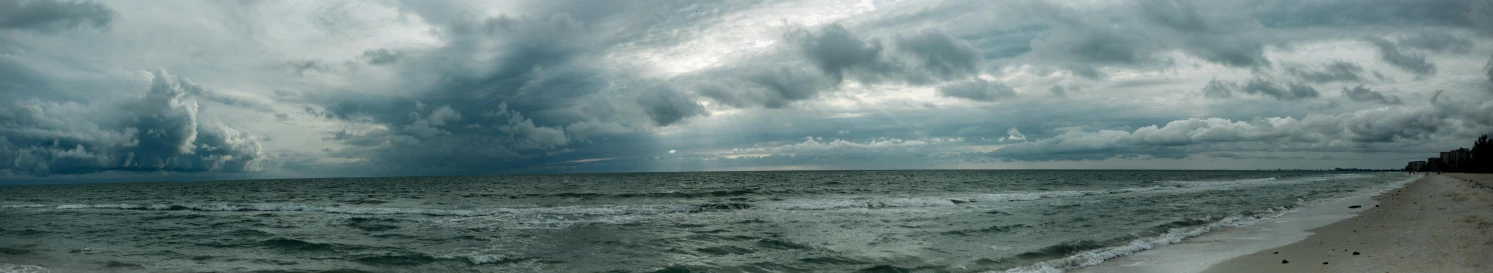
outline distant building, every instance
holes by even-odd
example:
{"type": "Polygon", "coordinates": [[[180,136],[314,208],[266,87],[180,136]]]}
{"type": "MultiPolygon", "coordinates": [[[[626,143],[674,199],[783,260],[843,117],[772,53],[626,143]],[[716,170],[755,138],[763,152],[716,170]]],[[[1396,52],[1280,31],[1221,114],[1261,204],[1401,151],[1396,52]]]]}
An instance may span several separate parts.
{"type": "Polygon", "coordinates": [[[1441,171],[1445,171],[1445,165],[1440,158],[1427,158],[1426,165],[1423,169],[1423,171],[1432,172],[1441,171]]]}
{"type": "Polygon", "coordinates": [[[1413,161],[1408,163],[1406,167],[1406,171],[1419,172],[1424,170],[1427,164],[1427,161],[1413,161]]]}
{"type": "Polygon", "coordinates": [[[1471,159],[1471,155],[1470,150],[1464,148],[1460,148],[1446,152],[1440,153],[1442,161],[1448,170],[1461,170],[1471,159]]]}

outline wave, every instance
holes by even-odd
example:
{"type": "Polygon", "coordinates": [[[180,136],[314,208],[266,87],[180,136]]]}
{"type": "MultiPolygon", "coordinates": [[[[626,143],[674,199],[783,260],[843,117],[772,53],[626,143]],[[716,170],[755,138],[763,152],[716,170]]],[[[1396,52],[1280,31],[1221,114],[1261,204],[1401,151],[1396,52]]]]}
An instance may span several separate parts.
{"type": "Polygon", "coordinates": [[[200,211],[217,212],[221,211],[258,212],[319,212],[335,214],[364,215],[397,215],[406,214],[436,216],[483,216],[513,214],[543,214],[590,215],[594,216],[609,215],[651,214],[667,212],[688,212],[696,207],[684,204],[625,206],[576,206],[525,208],[442,209],[428,208],[364,207],[349,207],[284,204],[215,204],[193,205],[149,205],[127,204],[67,204],[51,206],[26,206],[32,208],[43,208],[50,207],[61,210],[80,209],[152,210],[171,211],[200,211]]]}
{"type": "Polygon", "coordinates": [[[1166,188],[1162,187],[1145,187],[1090,191],[1061,191],[996,193],[961,196],[938,196],[916,197],[823,199],[753,203],[738,202],[724,203],[635,205],[572,206],[552,207],[448,209],[426,208],[326,206],[291,204],[160,204],[152,205],[130,204],[78,204],[46,205],[40,204],[6,205],[5,208],[50,208],[62,210],[95,209],[168,211],[241,212],[318,212],[334,214],[363,215],[402,215],[457,216],[471,217],[480,216],[539,214],[546,215],[599,216],[626,215],[647,215],[669,213],[692,213],[754,209],[781,210],[821,210],[855,208],[890,208],[952,206],[966,203],[988,202],[1028,201],[1051,198],[1075,197],[1149,191],[1166,188]]]}
{"type": "Polygon", "coordinates": [[[1176,180],[1158,181],[1162,184],[1177,187],[1219,188],[1227,188],[1272,185],[1294,184],[1344,179],[1368,177],[1370,175],[1356,174],[1334,174],[1328,175],[1296,177],[1284,179],[1277,177],[1258,178],[1227,180],[1186,180],[1180,181],[1176,180]]]}
{"type": "Polygon", "coordinates": [[[0,209],[27,208],[40,208],[51,207],[54,205],[34,204],[23,204],[21,205],[6,205],[0,206],[0,209]]]}
{"type": "Polygon", "coordinates": [[[754,188],[743,188],[741,189],[731,189],[700,191],[680,191],[658,192],[626,193],[609,194],[605,193],[581,192],[545,193],[522,194],[521,196],[547,198],[553,197],[562,198],[678,198],[683,199],[717,197],[730,197],[762,194],[771,195],[786,193],[792,193],[792,191],[783,191],[761,190],[754,188]]]}
{"type": "Polygon", "coordinates": [[[738,210],[749,209],[755,207],[751,204],[747,203],[710,203],[697,206],[695,209],[690,211],[690,213],[697,213],[713,211],[721,211],[738,210]]]}
{"type": "Polygon", "coordinates": [[[367,265],[384,267],[393,266],[410,266],[446,262],[464,263],[470,265],[494,265],[518,263],[529,261],[549,262],[530,257],[519,257],[497,254],[458,254],[432,255],[415,252],[392,253],[358,256],[350,259],[355,262],[367,265]]]}
{"type": "Polygon", "coordinates": [[[812,210],[857,209],[908,208],[950,206],[955,206],[968,203],[987,202],[1000,202],[1031,201],[1052,198],[1065,198],[1153,191],[1170,188],[1170,187],[1153,186],[1147,187],[1126,188],[1107,190],[1077,191],[1053,191],[1031,192],[996,193],[956,196],[905,197],[895,198],[862,198],[789,201],[763,204],[758,207],[777,210],[812,210]]]}
{"type": "Polygon", "coordinates": [[[346,251],[365,249],[367,247],[352,245],[348,245],[328,243],[318,243],[305,241],[296,239],[282,238],[274,238],[257,243],[261,246],[278,251],[289,252],[323,252],[346,251]]]}
{"type": "Polygon", "coordinates": [[[997,225],[985,228],[975,229],[959,230],[947,231],[940,233],[945,235],[966,236],[977,236],[985,234],[1004,233],[1015,231],[1019,229],[1023,229],[1032,228],[1032,226],[1021,224],[1015,224],[1011,225],[997,225]]]}
{"type": "Polygon", "coordinates": [[[514,257],[506,255],[494,254],[465,254],[461,255],[448,255],[436,256],[445,259],[449,259],[464,260],[473,265],[491,265],[517,263],[525,261],[534,260],[534,258],[524,257],[514,257]]]}
{"type": "MultiPolygon", "coordinates": [[[[1201,191],[1226,189],[1249,186],[1300,183],[1348,178],[1362,174],[1339,174],[1333,175],[1286,179],[1276,177],[1212,181],[1157,181],[1163,185],[1102,190],[1079,190],[994,193],[963,195],[898,197],[848,197],[760,202],[700,203],[687,203],[644,205],[622,205],[457,209],[302,205],[298,204],[202,204],[194,205],[174,204],[170,205],[110,204],[75,204],[55,205],[33,204],[5,205],[0,208],[108,209],[129,210],[227,211],[300,212],[314,212],[355,215],[414,215],[471,217],[525,215],[600,216],[630,216],[681,213],[720,212],[757,209],[764,210],[820,210],[910,208],[956,206],[968,203],[1031,201],[1052,198],[1064,198],[1146,192],[1201,191]]],[[[688,193],[617,194],[612,196],[641,196],[658,197],[679,194],[686,196],[731,196],[762,193],[753,189],[741,189],[688,193]]]]}
{"type": "MultiPolygon", "coordinates": [[[[1178,243],[1185,239],[1201,235],[1218,228],[1243,226],[1253,224],[1262,220],[1274,218],[1297,211],[1305,207],[1304,202],[1296,206],[1272,208],[1260,213],[1228,217],[1204,225],[1172,228],[1166,232],[1157,236],[1132,240],[1122,245],[1107,247],[1098,247],[1091,242],[1065,247],[1054,246],[1052,251],[1043,252],[1046,254],[1064,254],[1068,256],[1010,269],[1003,271],[1007,273],[1059,273],[1082,267],[1096,265],[1104,261],[1159,247],[1178,243]],[[1076,251],[1076,253],[1064,253],[1068,251],[1076,251]]],[[[1174,222],[1162,226],[1173,225],[1182,225],[1187,223],[1178,223],[1174,222]]]]}
{"type": "Polygon", "coordinates": [[[16,264],[0,263],[0,273],[48,273],[53,271],[39,266],[33,265],[22,265],[16,264]]]}

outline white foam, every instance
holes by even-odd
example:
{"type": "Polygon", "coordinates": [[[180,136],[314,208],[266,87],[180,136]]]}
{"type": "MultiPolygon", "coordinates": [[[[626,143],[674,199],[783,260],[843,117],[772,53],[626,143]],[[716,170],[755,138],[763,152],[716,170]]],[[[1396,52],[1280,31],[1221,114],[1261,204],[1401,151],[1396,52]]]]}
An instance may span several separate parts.
{"type": "MultiPolygon", "coordinates": [[[[1349,204],[1365,204],[1372,203],[1371,197],[1385,191],[1400,187],[1413,181],[1419,177],[1413,177],[1409,179],[1389,183],[1357,192],[1345,197],[1319,200],[1310,203],[1299,199],[1297,206],[1277,208],[1255,217],[1230,217],[1201,227],[1175,228],[1157,237],[1135,240],[1126,245],[1089,251],[1066,257],[1008,270],[1007,273],[1027,272],[1060,273],[1080,268],[1079,272],[1157,272],[1158,268],[1163,268],[1170,272],[1197,272],[1211,264],[1236,256],[1290,243],[1305,238],[1305,230],[1347,218],[1356,211],[1343,209],[1349,204]],[[1271,230],[1267,236],[1274,241],[1257,240],[1249,246],[1233,246],[1229,253],[1188,253],[1191,257],[1178,257],[1187,261],[1172,261],[1162,264],[1150,264],[1149,259],[1136,259],[1130,255],[1159,247],[1175,244],[1187,239],[1201,236],[1220,241],[1226,241],[1210,231],[1225,229],[1224,233],[1238,233],[1234,227],[1255,227],[1264,223],[1270,224],[1262,230],[1271,230]],[[1085,267],[1097,265],[1121,257],[1128,265],[1101,266],[1103,270],[1091,270],[1085,267]],[[1282,232],[1293,233],[1290,237],[1282,234],[1282,232]],[[1300,221],[1308,217],[1312,221],[1300,221]]],[[[1237,240],[1251,240],[1255,233],[1226,236],[1233,240],[1232,244],[1242,244],[1237,240]]],[[[1299,183],[1303,181],[1322,181],[1322,176],[1284,182],[1299,183]]],[[[1216,247],[1198,246],[1209,251],[1219,251],[1216,247]]],[[[1326,179],[1340,179],[1347,175],[1333,175],[1326,179]]],[[[1184,249],[1177,252],[1196,252],[1200,249],[1184,249]]],[[[1185,255],[1180,253],[1165,253],[1157,255],[1185,255]]],[[[1257,182],[1272,182],[1276,180],[1262,180],[1257,182]]],[[[1160,252],[1168,252],[1169,247],[1160,252]]]]}
{"type": "Polygon", "coordinates": [[[683,204],[660,205],[618,206],[613,205],[603,206],[575,206],[524,208],[441,209],[431,208],[358,207],[319,206],[292,204],[212,204],[190,205],[149,205],[127,204],[66,204],[51,206],[26,206],[30,208],[52,207],[56,209],[109,209],[132,210],[182,210],[205,211],[246,211],[269,212],[319,212],[337,214],[366,215],[381,215],[412,214],[438,216],[476,216],[510,214],[557,214],[587,216],[609,215],[652,214],[690,211],[694,206],[683,204]]]}
{"type": "Polygon", "coordinates": [[[50,207],[53,205],[35,204],[23,204],[19,205],[6,205],[0,206],[0,208],[6,209],[17,208],[39,208],[50,207]]]}
{"type": "Polygon", "coordinates": [[[502,262],[511,260],[516,258],[511,256],[502,254],[486,254],[478,252],[471,253],[459,253],[435,255],[436,258],[447,259],[454,259],[465,260],[470,263],[477,265],[502,262]]]}
{"type": "Polygon", "coordinates": [[[861,198],[847,199],[821,199],[765,203],[757,206],[765,209],[778,210],[824,210],[854,208],[886,208],[919,207],[952,206],[956,204],[949,197],[912,197],[910,198],[896,198],[874,199],[861,198]]]}
{"type": "Polygon", "coordinates": [[[1000,202],[1031,201],[1052,198],[1076,197],[1153,191],[1172,187],[1154,187],[1127,188],[1108,190],[1080,191],[1055,191],[993,193],[957,196],[935,196],[913,197],[879,198],[854,198],[802,200],[765,203],[757,206],[765,209],[782,210],[811,210],[856,209],[902,208],[953,206],[963,203],[980,202],[1000,202]]]}
{"type": "Polygon", "coordinates": [[[1061,273],[1072,269],[1099,264],[1107,260],[1159,247],[1178,243],[1184,239],[1201,235],[1217,228],[1242,226],[1252,224],[1265,219],[1273,218],[1299,210],[1300,206],[1288,208],[1282,207],[1271,209],[1261,215],[1249,216],[1237,216],[1225,218],[1207,225],[1192,227],[1173,228],[1159,236],[1134,240],[1124,245],[1087,251],[1066,257],[1042,262],[1031,265],[1006,270],[1005,273],[1061,273]]]}
{"type": "Polygon", "coordinates": [[[649,216],[633,215],[615,215],[592,217],[581,219],[560,216],[544,215],[490,215],[488,216],[478,216],[450,219],[442,219],[429,221],[434,224],[466,228],[475,227],[499,227],[505,229],[561,229],[581,224],[591,224],[595,223],[606,224],[620,224],[633,223],[647,220],[649,216]]]}
{"type": "Polygon", "coordinates": [[[20,265],[16,264],[0,263],[0,273],[48,273],[53,271],[39,266],[33,265],[20,265]]]}

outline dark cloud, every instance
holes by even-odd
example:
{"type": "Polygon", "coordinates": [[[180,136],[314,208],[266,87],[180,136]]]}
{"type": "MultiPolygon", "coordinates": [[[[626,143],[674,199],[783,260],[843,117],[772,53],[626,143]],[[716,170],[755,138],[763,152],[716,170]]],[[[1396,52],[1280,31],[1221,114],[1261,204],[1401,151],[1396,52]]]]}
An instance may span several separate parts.
{"type": "Polygon", "coordinates": [[[914,35],[897,37],[896,41],[897,49],[912,58],[917,67],[932,74],[941,79],[956,79],[977,74],[982,57],[979,51],[967,42],[953,37],[940,31],[928,30],[923,30],[914,35]]]}
{"type": "Polygon", "coordinates": [[[512,143],[512,147],[521,150],[548,150],[568,144],[569,140],[561,128],[539,126],[535,125],[531,119],[527,119],[518,112],[507,111],[506,105],[500,105],[497,113],[489,113],[490,118],[507,117],[507,123],[503,125],[498,125],[497,130],[507,134],[506,142],[512,143]]]}
{"type": "Polygon", "coordinates": [[[891,82],[918,85],[927,85],[972,77],[980,72],[981,54],[966,42],[938,31],[924,30],[908,35],[899,35],[893,38],[895,47],[889,48],[878,39],[857,36],[844,26],[831,24],[814,31],[799,29],[785,33],[784,37],[794,56],[808,63],[808,67],[791,64],[795,62],[752,63],[742,66],[728,67],[704,73],[694,80],[696,89],[700,94],[729,106],[742,107],[762,106],[768,108],[783,108],[796,101],[814,98],[824,91],[837,89],[845,80],[854,80],[869,84],[891,82]]]}
{"type": "Polygon", "coordinates": [[[1256,77],[1242,85],[1230,81],[1213,79],[1201,90],[1206,98],[1231,98],[1235,92],[1239,92],[1247,94],[1260,95],[1266,96],[1280,100],[1296,100],[1314,98],[1320,97],[1320,93],[1310,86],[1305,84],[1296,82],[1283,83],[1276,83],[1261,77],[1256,77]]]}
{"type": "Polygon", "coordinates": [[[1424,76],[1432,75],[1436,73],[1437,69],[1434,63],[1430,62],[1424,55],[1402,49],[1393,42],[1382,38],[1374,37],[1365,37],[1364,40],[1374,45],[1378,48],[1380,57],[1383,61],[1417,75],[1424,76]]]}
{"type": "MultiPolygon", "coordinates": [[[[737,147],[780,147],[761,159],[732,161],[732,167],[787,166],[877,158],[887,166],[1011,143],[997,155],[1014,160],[1137,158],[1180,158],[1212,150],[1252,156],[1280,149],[1351,151],[1425,140],[1486,116],[1489,107],[1446,107],[1443,111],[1406,106],[1401,94],[1348,85],[1341,98],[1323,99],[1316,88],[1383,81],[1383,87],[1430,83],[1449,92],[1434,104],[1486,100],[1465,96],[1467,82],[1442,79],[1466,74],[1465,67],[1437,67],[1426,56],[1481,53],[1489,31],[1486,1],[1450,0],[1400,1],[1303,0],[1223,1],[1135,0],[1095,6],[1039,1],[876,2],[876,9],[840,9],[828,16],[776,15],[776,9],[821,9],[822,3],[650,0],[643,3],[536,1],[494,11],[477,4],[443,1],[397,1],[397,18],[368,19],[343,4],[285,13],[276,3],[183,5],[182,20],[118,20],[103,2],[0,1],[0,16],[31,5],[95,7],[104,13],[35,13],[0,18],[0,149],[6,174],[94,173],[116,171],[246,172],[272,165],[311,175],[330,165],[357,175],[463,174],[556,169],[559,164],[583,171],[593,162],[618,162],[616,171],[652,170],[656,165],[699,166],[641,160],[677,148],[676,159],[712,159],[690,156],[737,147]],[[130,92],[106,92],[93,86],[144,86],[141,76],[121,72],[141,66],[141,57],[212,84],[181,83],[127,103],[111,103],[130,92]],[[1420,76],[1398,83],[1366,67],[1362,52],[1332,52],[1326,56],[1353,60],[1304,63],[1288,59],[1345,40],[1367,42],[1384,62],[1420,76]],[[1126,100],[1127,92],[1164,92],[1215,75],[1200,91],[1212,101],[1199,105],[1126,100]],[[980,102],[1015,100],[1017,87],[1036,96],[998,105],[923,98],[898,102],[896,92],[931,88],[941,97],[980,102]],[[36,35],[32,32],[111,27],[142,35],[36,35]],[[209,27],[160,36],[182,22],[209,22],[209,27]],[[242,128],[270,128],[276,142],[237,130],[242,128]],[[267,10],[300,18],[265,23],[267,10]],[[970,138],[923,146],[933,135],[970,138]],[[259,144],[275,145],[277,157],[253,152],[259,144]],[[234,66],[201,66],[201,56],[208,56],[234,66]],[[1227,118],[1177,121],[1179,113],[1227,118]],[[1079,94],[1078,86],[1103,86],[1107,91],[1079,94]],[[326,128],[316,133],[282,129],[291,127],[326,128]],[[233,16],[193,10],[227,8],[233,16]],[[969,120],[970,111],[997,118],[969,120]],[[722,123],[745,130],[711,130],[722,123]],[[222,114],[233,128],[209,119],[222,114]],[[189,44],[164,43],[166,35],[189,44]],[[286,141],[307,136],[321,141],[286,141]],[[1262,114],[1297,118],[1254,118],[1262,114]],[[708,116],[718,109],[732,114],[708,116]]],[[[135,19],[144,8],[131,7],[120,18],[135,19]]],[[[1493,89],[1493,63],[1484,70],[1493,89]]]]}
{"type": "Polygon", "coordinates": [[[92,1],[46,0],[5,0],[0,2],[0,29],[21,29],[37,31],[57,31],[83,27],[106,28],[114,20],[115,12],[102,4],[92,1]]]}
{"type": "Polygon", "coordinates": [[[1177,51],[1211,62],[1231,67],[1254,68],[1270,67],[1271,63],[1264,53],[1267,46],[1282,43],[1246,14],[1229,11],[1247,8],[1230,2],[1195,2],[1160,0],[1148,0],[1125,3],[1119,9],[1081,10],[1043,2],[1029,6],[1017,5],[1025,15],[1044,22],[1043,35],[1031,40],[1032,57],[1039,58],[1042,62],[1089,79],[1101,79],[1107,77],[1104,68],[1155,68],[1168,66],[1177,61],[1165,55],[1177,51]]]}
{"type": "MultiPolygon", "coordinates": [[[[40,96],[49,96],[64,92],[57,90],[45,74],[35,69],[29,64],[21,60],[0,56],[0,97],[7,97],[11,99],[28,99],[40,96]],[[27,93],[38,93],[28,97],[16,97],[27,93]]],[[[10,53],[6,48],[0,47],[0,54],[10,53]]],[[[50,99],[50,97],[41,97],[45,99],[50,99]]]]}
{"type": "Polygon", "coordinates": [[[1053,96],[1061,98],[1065,98],[1066,96],[1067,90],[1068,89],[1061,85],[1052,85],[1048,90],[1053,96]]]}
{"type": "Polygon", "coordinates": [[[1002,83],[984,80],[985,79],[974,79],[972,80],[955,83],[939,87],[938,92],[941,96],[967,99],[976,101],[989,102],[1016,96],[1015,90],[1011,87],[1002,83]]]}
{"type": "Polygon", "coordinates": [[[704,82],[698,88],[701,94],[724,104],[738,107],[761,106],[769,108],[783,108],[794,102],[815,97],[822,90],[832,87],[834,83],[812,71],[783,67],[775,69],[762,69],[754,72],[740,71],[747,75],[721,82],[704,82]]]}
{"type": "Polygon", "coordinates": [[[382,65],[391,64],[398,60],[401,53],[387,49],[378,49],[374,50],[367,50],[360,56],[372,65],[382,65]]]}
{"type": "Polygon", "coordinates": [[[1263,95],[1282,100],[1294,100],[1311,98],[1315,98],[1320,96],[1319,92],[1309,85],[1294,82],[1290,83],[1280,84],[1256,77],[1244,85],[1240,90],[1245,93],[1263,95]]]}
{"type": "Polygon", "coordinates": [[[1489,90],[1493,90],[1493,58],[1490,59],[1483,69],[1486,75],[1488,87],[1489,90]]]}
{"type": "Polygon", "coordinates": [[[667,126],[689,117],[701,115],[705,114],[705,109],[698,102],[687,99],[679,91],[669,88],[661,88],[651,93],[645,94],[638,99],[638,103],[643,107],[643,111],[659,126],[667,126]]]}
{"type": "Polygon", "coordinates": [[[1265,43],[1257,37],[1252,37],[1248,27],[1257,25],[1253,20],[1227,13],[1216,13],[1204,14],[1203,11],[1226,11],[1227,7],[1196,7],[1192,1],[1164,0],[1151,1],[1139,1],[1138,6],[1144,19],[1180,34],[1182,41],[1178,46],[1195,56],[1211,62],[1237,67],[1267,67],[1271,64],[1264,55],[1265,43]]]}
{"type": "Polygon", "coordinates": [[[1486,1],[1472,0],[1377,1],[1367,5],[1363,1],[1342,0],[1272,0],[1258,3],[1252,13],[1265,26],[1275,28],[1335,27],[1390,26],[1443,26],[1476,28],[1488,21],[1486,14],[1488,6],[1486,1]]]}
{"type": "Polygon", "coordinates": [[[1356,102],[1375,102],[1390,105],[1398,105],[1404,103],[1396,96],[1383,94],[1382,92],[1374,91],[1362,85],[1361,85],[1351,88],[1343,88],[1343,95],[1356,102]]]}
{"type": "Polygon", "coordinates": [[[150,172],[159,171],[182,172],[256,172],[273,163],[262,150],[258,141],[249,134],[210,120],[200,120],[199,106],[192,96],[201,87],[185,79],[158,72],[144,96],[113,107],[84,106],[73,103],[53,103],[34,100],[17,102],[7,111],[0,112],[0,150],[0,167],[14,174],[45,176],[56,174],[75,174],[111,171],[150,172]]]}
{"type": "Polygon", "coordinates": [[[1469,39],[1455,34],[1443,32],[1421,32],[1397,39],[1400,46],[1419,49],[1434,52],[1439,52],[1463,54],[1468,53],[1474,46],[1473,42],[1469,39]]]}
{"type": "Polygon", "coordinates": [[[833,82],[837,83],[849,78],[864,82],[898,81],[915,84],[935,83],[942,80],[961,79],[977,74],[981,60],[981,53],[968,43],[936,30],[924,30],[908,35],[898,35],[892,39],[895,47],[889,48],[882,43],[880,39],[860,37],[841,25],[832,24],[815,31],[802,29],[790,31],[784,35],[786,41],[794,46],[799,54],[833,82]]]}
{"type": "MultiPolygon", "coordinates": [[[[446,42],[440,47],[421,49],[380,49],[365,51],[359,61],[392,68],[408,83],[409,94],[378,96],[350,93],[333,96],[307,95],[317,105],[307,109],[313,115],[380,125],[384,129],[338,132],[331,138],[353,147],[335,151],[334,156],[350,158],[394,172],[469,173],[518,168],[546,161],[541,158],[576,153],[578,148],[608,145],[596,142],[611,136],[634,134],[644,128],[670,126],[707,113],[694,94],[678,86],[687,82],[645,78],[633,71],[618,69],[601,61],[625,39],[640,39],[634,35],[648,35],[654,26],[629,26],[638,28],[615,29],[610,18],[628,17],[660,7],[619,7],[613,12],[593,13],[593,7],[559,5],[541,16],[500,16],[473,19],[470,14],[452,13],[436,30],[446,42]],[[461,154],[446,157],[442,153],[461,154]]],[[[716,98],[744,105],[767,105],[777,107],[812,96],[824,85],[800,88],[798,78],[822,79],[821,73],[779,72],[765,71],[761,75],[710,81],[731,86],[732,96],[716,98]],[[741,91],[735,87],[754,87],[753,91],[741,91]]],[[[437,6],[457,3],[419,3],[419,12],[439,13],[446,9],[437,6]]]]}
{"type": "Polygon", "coordinates": [[[1451,104],[1417,108],[1399,107],[1374,109],[1335,115],[1309,115],[1303,118],[1277,117],[1237,121],[1217,118],[1176,120],[1160,126],[1153,125],[1131,130],[1101,130],[1092,132],[1072,131],[1046,138],[1009,145],[985,155],[1015,160],[1092,160],[1130,157],[1179,158],[1195,153],[1240,151],[1276,152],[1285,150],[1302,151],[1353,151],[1374,144],[1390,145],[1395,142],[1428,140],[1442,137],[1465,128],[1448,126],[1452,124],[1465,124],[1467,131],[1493,130],[1493,122],[1486,119],[1486,115],[1493,114],[1493,102],[1468,104],[1451,104]]]}
{"type": "MultiPolygon", "coordinates": [[[[1076,62],[1086,64],[1117,65],[1133,65],[1158,61],[1151,57],[1153,53],[1149,42],[1140,37],[1107,31],[1095,30],[1088,30],[1074,36],[1056,36],[1034,42],[1036,48],[1052,48],[1061,51],[1076,62]]],[[[1089,76],[1102,76],[1102,72],[1098,72],[1091,68],[1084,66],[1085,71],[1074,71],[1079,74],[1089,76]]]]}
{"type": "Polygon", "coordinates": [[[1294,76],[1298,79],[1309,82],[1317,83],[1336,82],[1356,82],[1364,79],[1359,75],[1364,72],[1363,68],[1356,64],[1340,60],[1334,61],[1319,70],[1297,65],[1286,66],[1286,73],[1294,76]]]}
{"type": "Polygon", "coordinates": [[[304,76],[308,71],[313,72],[329,71],[336,68],[334,65],[318,60],[298,60],[285,63],[285,67],[287,67],[297,75],[304,76]]]}
{"type": "Polygon", "coordinates": [[[802,29],[788,32],[784,35],[786,40],[795,45],[802,55],[812,63],[823,73],[838,83],[849,74],[858,75],[862,78],[873,79],[881,75],[888,74],[896,68],[883,60],[882,53],[884,49],[879,40],[862,40],[840,25],[832,24],[822,28],[818,33],[802,29]]]}
{"type": "Polygon", "coordinates": [[[1206,98],[1231,98],[1233,90],[1238,89],[1238,84],[1234,82],[1215,79],[1212,79],[1202,90],[1206,98]]]}

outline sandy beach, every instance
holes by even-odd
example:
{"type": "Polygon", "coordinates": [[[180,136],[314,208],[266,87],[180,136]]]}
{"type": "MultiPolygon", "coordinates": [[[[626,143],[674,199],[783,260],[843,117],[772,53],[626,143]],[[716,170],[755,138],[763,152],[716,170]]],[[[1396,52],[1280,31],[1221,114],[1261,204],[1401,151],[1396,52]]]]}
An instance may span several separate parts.
{"type": "Polygon", "coordinates": [[[1363,208],[1364,212],[1355,217],[1310,230],[1314,234],[1299,242],[1238,257],[1216,264],[1204,271],[1208,273],[1257,272],[1493,272],[1493,174],[1433,174],[1420,179],[1402,188],[1391,190],[1374,197],[1379,205],[1363,208]]]}

